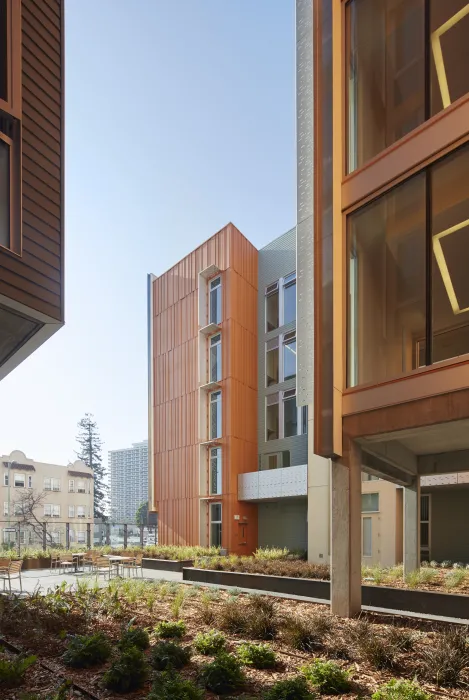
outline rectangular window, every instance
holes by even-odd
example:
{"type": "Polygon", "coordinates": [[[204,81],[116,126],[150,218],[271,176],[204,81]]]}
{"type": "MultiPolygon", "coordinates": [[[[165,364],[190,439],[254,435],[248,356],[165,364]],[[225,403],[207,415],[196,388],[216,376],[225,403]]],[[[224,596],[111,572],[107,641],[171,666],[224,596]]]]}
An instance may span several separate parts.
{"type": "Polygon", "coordinates": [[[32,476],[28,476],[28,488],[32,488],[32,476]]]}
{"type": "Polygon", "coordinates": [[[279,397],[278,393],[266,397],[266,441],[275,440],[279,439],[279,397]]]}
{"type": "Polygon", "coordinates": [[[283,284],[283,325],[291,323],[296,320],[296,272],[284,277],[283,284]]]}
{"type": "Polygon", "coordinates": [[[86,493],[86,490],[85,481],[77,481],[77,492],[80,493],[86,493]]]}
{"type": "Polygon", "coordinates": [[[8,486],[8,473],[4,473],[4,486],[8,486]]]}
{"type": "Polygon", "coordinates": [[[211,337],[210,340],[210,382],[216,382],[220,381],[222,376],[221,367],[222,358],[221,351],[222,353],[221,340],[221,333],[211,337]]]}
{"type": "Polygon", "coordinates": [[[361,497],[362,505],[362,512],[379,512],[379,493],[363,493],[361,497]]]}
{"type": "Polygon", "coordinates": [[[306,434],[308,433],[308,406],[302,406],[301,409],[301,434],[305,435],[306,434]]]}
{"type": "Polygon", "coordinates": [[[279,338],[274,338],[266,343],[266,387],[279,383],[279,338]]]}
{"type": "Polygon", "coordinates": [[[265,292],[266,296],[265,308],[266,310],[266,333],[279,328],[279,286],[277,281],[267,287],[265,292]]]}
{"type": "Polygon", "coordinates": [[[75,491],[75,484],[73,479],[72,479],[70,480],[69,481],[69,492],[72,493],[75,491]]]}
{"type": "Polygon", "coordinates": [[[365,557],[372,557],[372,517],[363,517],[362,520],[363,535],[362,550],[362,555],[365,557]]]}
{"type": "Polygon", "coordinates": [[[21,474],[16,474],[15,472],[14,477],[14,486],[17,487],[25,487],[25,475],[21,474]]]}
{"type": "Polygon", "coordinates": [[[49,491],[60,491],[60,479],[52,478],[45,478],[44,481],[44,490],[49,491]]]}
{"type": "Polygon", "coordinates": [[[210,439],[215,439],[221,437],[222,433],[222,415],[221,392],[220,391],[210,393],[210,439]]]}
{"type": "Polygon", "coordinates": [[[222,543],[222,503],[211,503],[210,506],[210,546],[217,547],[221,547],[222,543]]]}
{"type": "Polygon", "coordinates": [[[53,517],[60,517],[60,505],[52,504],[44,504],[44,516],[53,517]]]}
{"type": "Polygon", "coordinates": [[[80,544],[85,544],[86,542],[86,532],[82,531],[78,531],[77,534],[77,543],[80,544]]]}
{"type": "Polygon", "coordinates": [[[295,377],[296,375],[296,332],[291,332],[286,334],[285,334],[283,342],[283,380],[286,381],[295,377]]]}
{"type": "Polygon", "coordinates": [[[86,516],[86,510],[85,506],[77,506],[76,509],[77,518],[85,518],[86,516]]]}
{"type": "Polygon", "coordinates": [[[296,401],[296,395],[295,390],[284,391],[283,398],[284,430],[283,433],[284,438],[298,435],[298,413],[296,401]]]}
{"type": "Polygon", "coordinates": [[[267,470],[278,469],[279,455],[278,453],[274,453],[274,454],[267,455],[267,470]]]}
{"type": "Polygon", "coordinates": [[[420,547],[428,552],[430,547],[430,494],[421,494],[420,499],[420,547]]]}
{"type": "Polygon", "coordinates": [[[221,448],[212,448],[210,451],[210,495],[218,495],[222,493],[222,452],[221,448]]]}
{"type": "Polygon", "coordinates": [[[210,281],[209,304],[209,323],[220,324],[222,319],[222,299],[221,278],[219,277],[210,281]]]}
{"type": "Polygon", "coordinates": [[[68,510],[68,517],[70,518],[74,518],[75,516],[75,509],[74,505],[69,505],[68,510]]]}
{"type": "Polygon", "coordinates": [[[7,37],[7,28],[8,24],[7,17],[7,0],[0,0],[0,99],[4,101],[8,101],[8,59],[7,48],[8,44],[7,37]]]}
{"type": "Polygon", "coordinates": [[[0,246],[10,248],[10,146],[6,141],[2,139],[0,134],[0,246]]]}
{"type": "Polygon", "coordinates": [[[376,475],[369,474],[365,472],[362,472],[362,479],[361,477],[362,482],[365,482],[379,480],[379,477],[375,476],[376,475]]]}

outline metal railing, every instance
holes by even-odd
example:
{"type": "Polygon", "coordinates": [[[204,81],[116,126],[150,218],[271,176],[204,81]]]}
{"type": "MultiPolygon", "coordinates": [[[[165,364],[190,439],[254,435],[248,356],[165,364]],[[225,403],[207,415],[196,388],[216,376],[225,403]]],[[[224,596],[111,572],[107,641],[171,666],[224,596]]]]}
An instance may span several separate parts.
{"type": "Polygon", "coordinates": [[[91,548],[101,546],[109,546],[118,548],[141,547],[158,543],[157,526],[138,526],[130,523],[58,522],[52,517],[48,518],[41,522],[27,524],[15,522],[13,517],[8,521],[0,521],[0,551],[14,550],[20,555],[25,548],[46,550],[55,549],[91,548]]]}

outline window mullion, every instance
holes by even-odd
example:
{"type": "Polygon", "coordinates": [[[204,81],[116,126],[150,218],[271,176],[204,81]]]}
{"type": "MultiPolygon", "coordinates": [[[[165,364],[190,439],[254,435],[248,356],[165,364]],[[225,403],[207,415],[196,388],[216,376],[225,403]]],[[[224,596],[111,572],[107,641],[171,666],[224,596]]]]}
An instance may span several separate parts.
{"type": "Polygon", "coordinates": [[[426,168],[425,179],[425,217],[426,239],[426,331],[425,354],[425,363],[428,367],[433,361],[432,353],[433,339],[433,314],[432,309],[433,305],[432,296],[432,205],[432,195],[431,168],[426,168]]]}

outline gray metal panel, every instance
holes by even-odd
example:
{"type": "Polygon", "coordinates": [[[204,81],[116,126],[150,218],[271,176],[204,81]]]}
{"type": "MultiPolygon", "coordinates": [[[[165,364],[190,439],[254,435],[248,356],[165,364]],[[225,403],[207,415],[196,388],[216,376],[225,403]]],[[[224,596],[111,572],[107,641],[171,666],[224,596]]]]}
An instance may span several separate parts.
{"type": "Polygon", "coordinates": [[[258,547],[266,547],[270,546],[285,547],[292,550],[307,549],[307,499],[284,499],[286,500],[258,504],[258,547]]]}
{"type": "Polygon", "coordinates": [[[265,334],[265,287],[292,272],[296,269],[296,229],[293,228],[258,251],[258,265],[258,388],[258,448],[260,456],[264,454],[289,450],[290,454],[291,466],[307,464],[308,448],[307,435],[303,435],[266,442],[265,437],[265,399],[266,395],[296,387],[296,380],[292,379],[269,388],[265,388],[265,342],[289,331],[295,329],[297,323],[293,322],[265,334]]]}
{"type": "Polygon", "coordinates": [[[296,79],[297,101],[297,281],[297,398],[299,405],[313,405],[314,348],[314,237],[313,216],[314,194],[314,124],[313,113],[314,95],[313,72],[313,15],[312,0],[296,0],[296,79]]]}

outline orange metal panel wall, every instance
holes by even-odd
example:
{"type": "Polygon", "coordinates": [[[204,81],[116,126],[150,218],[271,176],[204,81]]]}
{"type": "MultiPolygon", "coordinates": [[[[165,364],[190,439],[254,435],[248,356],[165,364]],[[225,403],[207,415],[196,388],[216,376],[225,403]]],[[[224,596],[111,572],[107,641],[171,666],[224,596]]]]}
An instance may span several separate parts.
{"type": "Polygon", "coordinates": [[[159,522],[159,539],[160,543],[199,544],[200,532],[198,402],[198,273],[214,263],[222,270],[222,400],[223,436],[222,440],[223,494],[221,500],[223,507],[223,546],[231,551],[250,552],[257,546],[257,506],[239,503],[237,499],[237,477],[239,473],[257,470],[257,251],[233,225],[229,224],[167,272],[154,281],[153,311],[154,379],[153,391],[155,488],[159,522]],[[243,537],[239,537],[240,523],[244,525],[243,537]]]}

